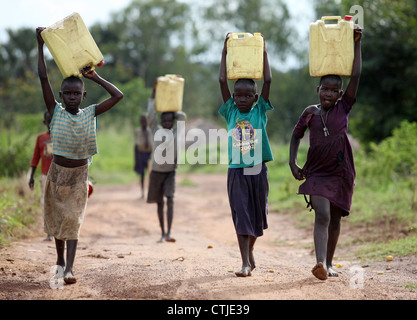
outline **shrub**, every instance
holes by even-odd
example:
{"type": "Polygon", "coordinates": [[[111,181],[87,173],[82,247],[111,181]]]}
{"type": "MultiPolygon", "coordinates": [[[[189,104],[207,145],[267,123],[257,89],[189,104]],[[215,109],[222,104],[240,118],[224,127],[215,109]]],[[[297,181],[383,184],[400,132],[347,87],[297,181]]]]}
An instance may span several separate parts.
{"type": "MultiPolygon", "coordinates": [[[[381,186],[393,182],[407,181],[408,184],[415,181],[417,176],[417,122],[410,123],[404,120],[399,127],[394,130],[392,135],[378,144],[370,144],[371,150],[367,155],[362,151],[357,158],[357,167],[360,170],[359,175],[366,179],[368,184],[381,186]]],[[[414,188],[416,187],[414,182],[414,188]]]]}

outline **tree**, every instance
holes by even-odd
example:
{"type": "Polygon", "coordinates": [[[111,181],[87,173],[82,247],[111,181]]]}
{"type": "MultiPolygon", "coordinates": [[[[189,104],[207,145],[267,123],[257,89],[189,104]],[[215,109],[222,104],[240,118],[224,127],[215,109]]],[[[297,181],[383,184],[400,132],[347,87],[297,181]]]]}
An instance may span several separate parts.
{"type": "Polygon", "coordinates": [[[0,109],[2,116],[6,120],[4,124],[9,127],[13,122],[13,118],[9,113],[24,111],[28,112],[37,112],[42,104],[42,100],[41,93],[36,90],[39,83],[36,72],[36,62],[37,52],[35,30],[28,28],[22,28],[15,30],[7,29],[8,38],[8,42],[0,45],[0,109]]]}
{"type": "MultiPolygon", "coordinates": [[[[364,15],[363,19],[364,29],[362,44],[363,65],[361,78],[358,93],[358,102],[353,111],[353,115],[350,121],[352,131],[364,142],[379,142],[391,134],[393,129],[399,126],[402,120],[417,121],[417,113],[415,112],[417,104],[417,92],[414,87],[417,80],[417,42],[415,36],[417,32],[417,0],[394,1],[390,0],[359,0],[355,2],[362,7],[364,15]]],[[[339,6],[334,6],[335,1],[329,2],[330,6],[321,0],[316,0],[316,11],[318,15],[342,15],[349,14],[351,4],[347,0],[343,0],[339,6]]]]}
{"type": "Polygon", "coordinates": [[[212,27],[208,28],[211,39],[215,39],[222,46],[226,33],[223,32],[219,34],[219,30],[227,30],[226,32],[246,32],[253,33],[258,32],[262,33],[268,44],[268,50],[269,54],[283,60],[291,48],[291,38],[296,40],[296,35],[292,30],[289,24],[290,17],[289,12],[284,2],[280,0],[248,0],[244,1],[232,0],[216,0],[214,1],[206,1],[206,7],[204,17],[208,22],[213,22],[212,27]]]}
{"type": "Polygon", "coordinates": [[[399,126],[402,120],[417,121],[417,113],[415,112],[417,104],[417,97],[416,90],[413,84],[417,82],[417,42],[415,36],[417,32],[417,4],[416,0],[396,1],[385,0],[371,1],[358,1],[364,8],[365,35],[363,43],[363,53],[365,57],[363,67],[363,74],[360,86],[360,97],[364,104],[363,108],[358,110],[355,122],[353,122],[355,130],[360,131],[360,137],[367,141],[380,141],[391,134],[393,129],[399,126]]]}
{"type": "Polygon", "coordinates": [[[9,38],[8,42],[0,47],[0,52],[1,60],[4,64],[2,66],[2,73],[5,72],[1,77],[8,76],[6,77],[15,79],[20,78],[25,78],[27,72],[35,72],[36,65],[34,61],[37,53],[36,48],[36,41],[35,30],[28,28],[22,28],[15,30],[7,29],[7,33],[9,38]]]}
{"type": "Polygon", "coordinates": [[[188,16],[188,5],[170,0],[134,0],[130,5],[121,11],[113,14],[111,22],[106,24],[99,24],[90,28],[93,34],[102,51],[106,53],[105,60],[107,64],[114,65],[118,63],[122,63],[126,69],[132,71],[134,77],[140,77],[144,79],[147,86],[152,86],[155,78],[163,73],[172,62],[176,48],[182,46],[185,21],[187,21],[188,16]]]}

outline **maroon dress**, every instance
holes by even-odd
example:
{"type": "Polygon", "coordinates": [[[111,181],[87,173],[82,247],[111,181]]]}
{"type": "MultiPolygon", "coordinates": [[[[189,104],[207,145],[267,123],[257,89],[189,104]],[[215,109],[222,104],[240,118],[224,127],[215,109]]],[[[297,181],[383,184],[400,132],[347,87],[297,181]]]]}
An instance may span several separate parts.
{"type": "Polygon", "coordinates": [[[303,170],[306,180],[299,188],[299,194],[310,195],[319,195],[325,197],[334,205],[342,210],[344,216],[349,215],[352,200],[354,185],[354,180],[356,175],[352,149],[350,142],[347,135],[349,113],[356,99],[351,99],[344,95],[338,101],[334,107],[328,111],[327,120],[325,111],[323,116],[303,113],[295,127],[293,133],[296,138],[301,139],[308,127],[310,134],[310,145],[307,156],[307,160],[303,168],[303,170]],[[325,137],[323,121],[326,123],[329,135],[325,137]]]}

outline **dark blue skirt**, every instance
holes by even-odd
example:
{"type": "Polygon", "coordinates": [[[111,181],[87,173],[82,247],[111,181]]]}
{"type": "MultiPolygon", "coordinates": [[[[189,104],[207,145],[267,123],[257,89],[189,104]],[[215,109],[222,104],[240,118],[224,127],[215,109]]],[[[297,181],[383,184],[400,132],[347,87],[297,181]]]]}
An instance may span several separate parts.
{"type": "Polygon", "coordinates": [[[148,167],[148,164],[151,153],[149,152],[144,152],[138,151],[136,147],[135,148],[134,154],[135,156],[135,160],[134,171],[138,174],[142,176],[144,175],[145,171],[148,167]]]}
{"type": "Polygon", "coordinates": [[[237,235],[248,235],[258,237],[263,235],[263,230],[268,228],[267,220],[268,210],[268,201],[269,187],[266,163],[262,163],[260,173],[256,174],[245,174],[245,168],[228,168],[227,184],[230,207],[235,228],[237,235]]]}

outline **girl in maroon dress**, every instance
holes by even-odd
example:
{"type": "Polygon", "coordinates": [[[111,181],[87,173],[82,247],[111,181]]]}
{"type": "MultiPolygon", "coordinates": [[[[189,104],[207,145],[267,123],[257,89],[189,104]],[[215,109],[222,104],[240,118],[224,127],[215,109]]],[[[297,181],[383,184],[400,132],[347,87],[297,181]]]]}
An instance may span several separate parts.
{"type": "Polygon", "coordinates": [[[348,119],[350,111],[356,100],[356,96],[361,70],[361,30],[355,27],[354,34],[355,50],[351,78],[345,92],[342,91],[342,79],[336,75],[328,75],[321,78],[319,87],[317,88],[320,104],[306,107],[294,129],[290,145],[290,168],[296,180],[306,180],[299,188],[299,194],[310,195],[310,204],[315,212],[314,239],[316,258],[316,264],[311,272],[319,279],[324,280],[329,276],[338,276],[337,272],[332,269],[332,261],[339,236],[341,217],[349,215],[353,193],[355,175],[356,175],[351,145],[347,137],[348,119]],[[297,155],[300,141],[308,127],[310,134],[310,144],[305,165],[301,169],[297,164],[297,155]]]}

